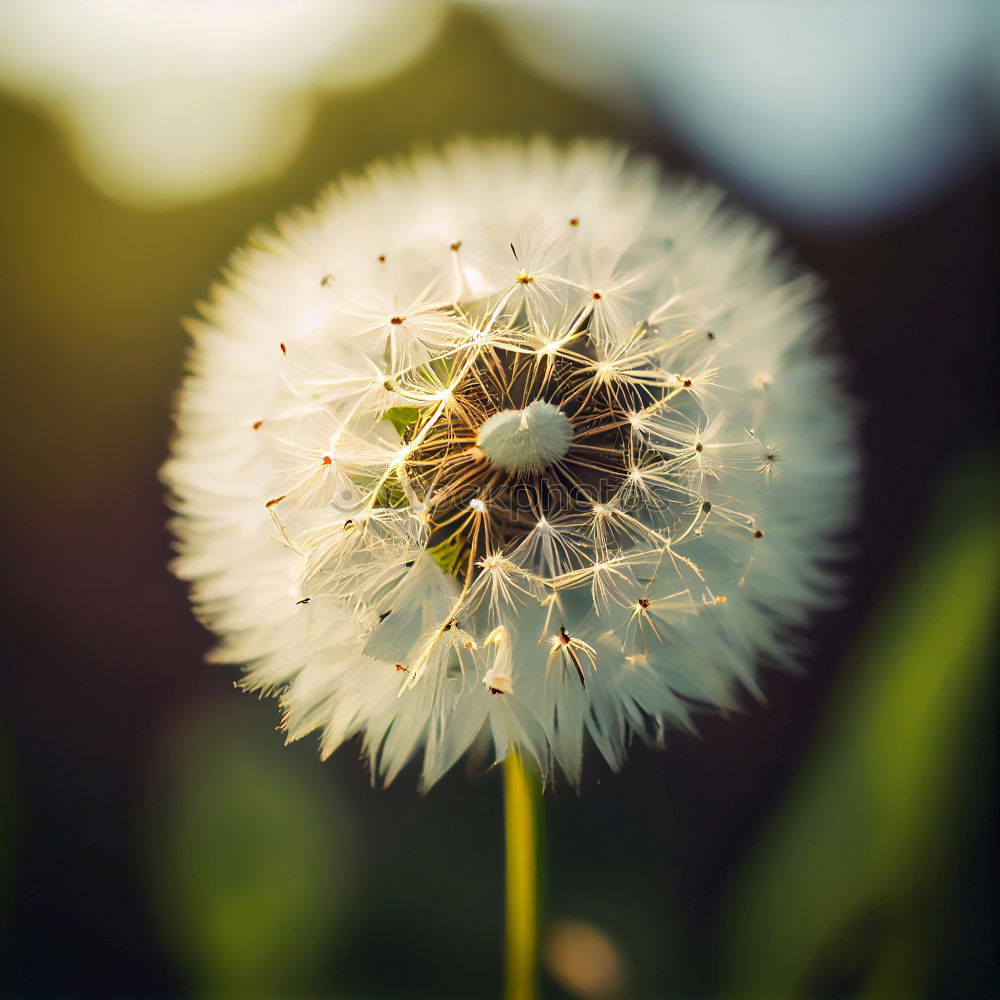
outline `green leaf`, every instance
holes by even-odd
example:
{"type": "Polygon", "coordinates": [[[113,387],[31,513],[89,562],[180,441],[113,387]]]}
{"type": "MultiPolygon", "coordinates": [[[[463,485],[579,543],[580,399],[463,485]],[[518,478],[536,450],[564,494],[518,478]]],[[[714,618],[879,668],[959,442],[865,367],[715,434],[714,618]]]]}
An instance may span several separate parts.
{"type": "Polygon", "coordinates": [[[312,748],[284,748],[261,711],[219,710],[188,723],[174,735],[164,776],[156,783],[152,816],[150,864],[154,907],[165,942],[189,973],[198,993],[213,996],[294,996],[322,984],[354,891],[356,864],[351,812],[328,779],[329,767],[314,759],[312,748]]]}
{"type": "Polygon", "coordinates": [[[383,414],[383,418],[390,421],[402,438],[406,438],[406,431],[418,422],[421,412],[417,407],[397,406],[386,409],[383,414]]]}
{"type": "Polygon", "coordinates": [[[991,465],[974,464],[961,470],[939,501],[885,605],[852,658],[819,737],[788,798],[770,824],[729,901],[724,969],[729,995],[787,997],[824,995],[917,996],[931,969],[943,918],[935,909],[956,850],[955,836],[970,805],[968,767],[978,735],[991,723],[982,713],[992,700],[990,657],[1000,558],[996,484],[991,465]]]}
{"type": "Polygon", "coordinates": [[[427,552],[446,573],[453,574],[458,565],[464,560],[468,553],[468,545],[461,533],[456,533],[441,543],[428,547],[427,552]]]}
{"type": "Polygon", "coordinates": [[[406,493],[403,489],[397,474],[393,473],[383,483],[374,501],[374,506],[378,508],[387,508],[400,509],[408,506],[409,500],[406,493]]]}

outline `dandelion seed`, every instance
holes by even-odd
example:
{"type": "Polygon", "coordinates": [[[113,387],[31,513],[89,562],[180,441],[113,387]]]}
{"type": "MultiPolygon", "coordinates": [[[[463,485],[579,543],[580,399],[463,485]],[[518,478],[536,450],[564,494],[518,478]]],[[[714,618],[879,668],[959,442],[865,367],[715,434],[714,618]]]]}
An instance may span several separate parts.
{"type": "Polygon", "coordinates": [[[509,695],[513,693],[513,684],[511,678],[496,671],[490,670],[483,679],[483,683],[489,693],[494,695],[498,694],[509,695]]]}
{"type": "Polygon", "coordinates": [[[342,185],[308,214],[284,221],[279,235],[237,256],[231,281],[196,332],[192,371],[181,394],[178,436],[163,475],[176,508],[177,574],[189,581],[200,616],[223,638],[218,657],[246,666],[246,688],[279,693],[290,740],[320,728],[322,755],[360,735],[374,774],[390,781],[411,758],[423,755],[423,781],[430,785],[481,736],[493,740],[498,760],[513,746],[538,762],[554,758],[572,781],[579,777],[585,728],[608,760],[619,763],[631,732],[645,739],[669,722],[689,729],[688,703],[731,709],[741,688],[756,692],[756,655],[788,663],[795,647],[787,628],[824,597],[828,564],[850,519],[856,476],[852,410],[817,345],[822,316],[809,279],[772,257],[757,223],[721,207],[718,192],[662,179],[652,166],[609,145],[585,142],[564,150],[540,139],[530,143],[463,143],[342,185]]]}

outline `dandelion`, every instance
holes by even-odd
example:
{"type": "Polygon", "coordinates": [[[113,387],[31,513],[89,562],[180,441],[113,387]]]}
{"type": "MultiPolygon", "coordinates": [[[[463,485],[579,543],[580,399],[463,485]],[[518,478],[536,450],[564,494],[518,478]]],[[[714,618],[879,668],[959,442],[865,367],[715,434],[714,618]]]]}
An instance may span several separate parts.
{"type": "Polygon", "coordinates": [[[247,666],[243,686],[279,697],[289,740],[317,732],[323,756],[359,735],[375,778],[390,781],[418,755],[428,787],[477,741],[488,741],[498,761],[513,751],[578,781],[586,738],[617,768],[633,735],[659,745],[668,726],[690,727],[693,711],[733,708],[745,689],[758,696],[757,663],[794,666],[797,628],[831,590],[830,563],[851,513],[856,471],[851,408],[838,385],[835,362],[821,350],[823,319],[816,283],[777,254],[774,234],[723,204],[719,191],[662,177],[654,165],[611,145],[589,142],[562,149],[541,138],[532,142],[460,143],[338,183],[310,211],[293,214],[240,250],[192,330],[194,346],[179,404],[173,454],[162,472],[176,510],[177,574],[190,583],[197,614],[221,639],[214,658],[247,666]]]}

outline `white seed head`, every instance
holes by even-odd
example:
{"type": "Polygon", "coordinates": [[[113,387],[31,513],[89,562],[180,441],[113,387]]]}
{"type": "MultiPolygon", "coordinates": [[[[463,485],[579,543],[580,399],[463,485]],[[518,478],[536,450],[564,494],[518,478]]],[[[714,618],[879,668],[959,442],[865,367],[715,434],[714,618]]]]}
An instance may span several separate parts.
{"type": "Polygon", "coordinates": [[[835,365],[817,347],[823,321],[814,281],[776,255],[773,234],[723,205],[718,191],[662,178],[653,165],[606,143],[582,143],[563,150],[542,139],[525,144],[465,142],[348,180],[235,255],[228,280],[192,330],[196,345],[181,397],[173,455],[162,472],[176,510],[177,574],[190,582],[198,614],[222,639],[214,657],[246,666],[245,687],[279,695],[289,740],[317,731],[323,755],[360,734],[374,774],[388,782],[419,752],[430,785],[477,740],[491,740],[498,760],[513,746],[578,778],[585,732],[613,767],[621,764],[630,734],[659,743],[668,724],[689,726],[693,707],[733,707],[743,689],[759,695],[756,664],[794,661],[794,629],[830,590],[829,564],[851,516],[857,466],[851,407],[837,385],[835,365]]]}

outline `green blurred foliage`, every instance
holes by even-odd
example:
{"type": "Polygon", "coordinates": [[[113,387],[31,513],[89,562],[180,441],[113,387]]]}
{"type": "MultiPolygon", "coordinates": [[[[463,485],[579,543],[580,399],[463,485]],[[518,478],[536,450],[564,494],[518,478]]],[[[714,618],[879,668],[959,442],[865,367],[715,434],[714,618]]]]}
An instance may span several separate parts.
{"type": "Polygon", "coordinates": [[[843,686],[785,804],[777,812],[730,899],[726,974],[730,996],[779,997],[842,995],[873,997],[926,995],[939,955],[946,885],[960,860],[970,812],[983,805],[970,794],[969,771],[986,778],[992,765],[993,643],[1000,574],[1000,510],[994,462],[969,460],[952,479],[934,509],[899,581],[847,668],[843,686]]]}
{"type": "Polygon", "coordinates": [[[160,779],[153,783],[149,859],[154,903],[164,939],[188,973],[197,992],[210,996],[290,996],[329,982],[333,961],[358,882],[355,824],[351,805],[330,781],[330,770],[285,749],[257,712],[234,707],[214,706],[175,729],[170,738],[160,779]]]}

